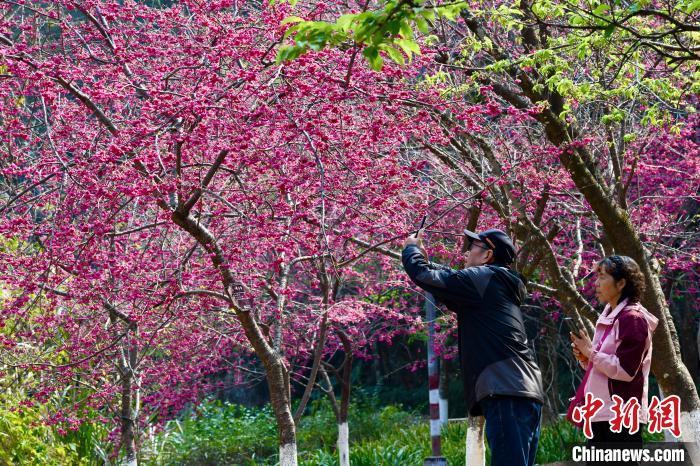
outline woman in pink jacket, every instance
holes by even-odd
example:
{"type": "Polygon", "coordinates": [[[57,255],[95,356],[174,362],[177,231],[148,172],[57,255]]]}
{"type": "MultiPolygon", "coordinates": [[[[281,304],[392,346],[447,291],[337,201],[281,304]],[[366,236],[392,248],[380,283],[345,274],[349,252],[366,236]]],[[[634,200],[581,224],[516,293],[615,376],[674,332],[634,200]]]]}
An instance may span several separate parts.
{"type": "Polygon", "coordinates": [[[645,287],[644,278],[637,263],[631,257],[614,255],[601,260],[596,267],[596,296],[601,303],[607,303],[596,323],[595,333],[592,341],[582,331],[580,337],[572,333],[571,337],[574,354],[584,368],[590,367],[584,390],[604,402],[603,407],[591,418],[593,438],[588,442],[589,446],[604,443],[627,443],[631,447],[642,447],[641,433],[648,421],[648,378],[652,355],[652,337],[659,320],[649,313],[639,302],[645,287]],[[610,421],[617,417],[611,408],[614,404],[612,396],[617,394],[625,403],[634,397],[639,403],[639,429],[632,433],[623,427],[620,433],[611,432],[610,421]]]}

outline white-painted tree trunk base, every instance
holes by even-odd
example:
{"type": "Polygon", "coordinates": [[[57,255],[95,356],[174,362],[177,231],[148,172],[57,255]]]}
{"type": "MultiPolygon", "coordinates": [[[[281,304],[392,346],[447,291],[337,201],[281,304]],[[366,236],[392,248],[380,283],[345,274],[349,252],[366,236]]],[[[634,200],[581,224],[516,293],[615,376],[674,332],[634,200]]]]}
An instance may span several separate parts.
{"type": "Polygon", "coordinates": [[[444,398],[440,398],[439,401],[439,407],[440,423],[441,427],[447,425],[448,421],[448,400],[444,398]]]}
{"type": "Polygon", "coordinates": [[[297,466],[297,448],[296,443],[293,443],[280,446],[280,453],[279,457],[280,459],[279,466],[297,466]]]}
{"type": "MultiPolygon", "coordinates": [[[[664,437],[664,441],[667,442],[677,442],[681,440],[675,438],[671,432],[667,429],[663,430],[664,437]]],[[[658,390],[659,388],[659,396],[661,400],[665,399],[667,397],[666,396],[661,386],[659,385],[658,390]]]]}
{"type": "Polygon", "coordinates": [[[693,465],[700,465],[700,410],[695,410],[690,412],[681,412],[681,436],[680,440],[686,444],[693,465]]]}
{"type": "Polygon", "coordinates": [[[338,424],[338,440],[337,444],[339,457],[339,466],[350,466],[349,459],[349,431],[348,422],[341,423],[343,424],[338,424]]]}
{"type": "Polygon", "coordinates": [[[470,416],[467,419],[466,450],[466,459],[465,466],[485,466],[485,461],[484,430],[485,418],[482,416],[474,417],[470,416]]]}
{"type": "Polygon", "coordinates": [[[131,459],[125,458],[121,464],[123,465],[121,466],[138,466],[137,458],[135,456],[131,459]]]}

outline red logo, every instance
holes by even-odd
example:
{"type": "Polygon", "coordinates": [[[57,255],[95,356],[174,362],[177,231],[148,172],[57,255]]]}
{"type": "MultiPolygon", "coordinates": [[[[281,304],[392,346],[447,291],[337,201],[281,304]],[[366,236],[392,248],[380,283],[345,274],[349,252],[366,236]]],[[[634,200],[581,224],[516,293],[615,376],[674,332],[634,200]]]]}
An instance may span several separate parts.
{"type": "Polygon", "coordinates": [[[585,396],[585,401],[583,405],[575,407],[572,413],[572,418],[574,422],[583,422],[583,432],[586,438],[591,439],[593,438],[591,422],[591,418],[604,406],[604,402],[600,399],[595,397],[592,393],[587,392],[585,396]]]}
{"type": "Polygon", "coordinates": [[[615,416],[612,420],[609,421],[611,432],[620,433],[623,426],[629,430],[629,434],[633,434],[639,431],[639,415],[641,406],[637,398],[634,397],[630,398],[625,404],[622,398],[617,395],[612,395],[612,399],[614,403],[611,409],[615,416]]]}
{"type": "Polygon", "coordinates": [[[665,429],[668,430],[677,438],[681,437],[680,422],[680,398],[676,395],[671,395],[660,401],[657,396],[652,396],[651,402],[649,406],[649,425],[648,429],[650,433],[660,432],[665,429]]]}

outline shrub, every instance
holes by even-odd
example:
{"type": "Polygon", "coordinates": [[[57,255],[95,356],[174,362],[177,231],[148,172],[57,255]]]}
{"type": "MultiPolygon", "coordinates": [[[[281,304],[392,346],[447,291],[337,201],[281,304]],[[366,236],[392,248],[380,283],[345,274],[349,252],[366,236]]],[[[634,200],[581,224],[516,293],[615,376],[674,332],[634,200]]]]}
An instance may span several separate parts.
{"type": "Polygon", "coordinates": [[[183,465],[187,464],[206,465],[234,464],[238,465],[263,464],[266,459],[275,456],[278,450],[276,424],[270,408],[252,409],[217,401],[202,403],[196,410],[185,413],[181,418],[168,422],[162,432],[141,452],[142,460],[145,464],[156,465],[183,465]]]}
{"type": "MultiPolygon", "coordinates": [[[[219,402],[205,402],[196,410],[166,424],[164,431],[154,437],[150,451],[142,450],[145,465],[202,465],[231,464],[251,466],[256,465],[276,465],[278,452],[276,424],[270,408],[252,409],[219,402]]],[[[400,406],[379,406],[376,397],[360,394],[351,405],[349,422],[350,432],[350,458],[352,466],[401,466],[422,465],[425,457],[431,456],[429,422],[420,414],[403,410],[400,406]]],[[[297,429],[299,461],[302,466],[338,466],[336,449],[337,427],[334,415],[326,399],[311,402],[297,429]]],[[[571,453],[570,444],[586,441],[581,432],[562,419],[553,425],[543,426],[536,460],[538,464],[568,460],[571,453]]],[[[451,422],[442,431],[442,454],[452,466],[465,465],[466,422],[451,422]]],[[[664,436],[644,434],[645,440],[661,440],[664,436]]],[[[490,460],[490,452],[486,444],[486,463],[490,460]]]]}
{"type": "Polygon", "coordinates": [[[78,445],[60,438],[51,427],[41,424],[40,420],[41,414],[39,406],[16,408],[15,404],[10,401],[5,397],[0,397],[0,465],[34,465],[38,466],[61,465],[78,465],[89,464],[78,453],[78,445]]]}

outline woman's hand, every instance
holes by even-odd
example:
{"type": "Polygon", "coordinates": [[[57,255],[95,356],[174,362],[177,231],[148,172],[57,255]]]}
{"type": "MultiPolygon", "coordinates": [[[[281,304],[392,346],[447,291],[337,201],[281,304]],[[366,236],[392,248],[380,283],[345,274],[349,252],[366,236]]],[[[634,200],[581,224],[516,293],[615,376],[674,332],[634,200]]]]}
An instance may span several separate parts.
{"type": "Polygon", "coordinates": [[[584,357],[576,347],[573,347],[573,353],[575,358],[579,363],[580,366],[585,369],[587,367],[588,363],[588,359],[584,357]]]}
{"type": "Polygon", "coordinates": [[[583,362],[585,359],[586,363],[590,357],[592,349],[592,345],[591,341],[585,331],[579,331],[578,334],[571,332],[569,334],[571,342],[572,349],[577,360],[583,362]]]}

